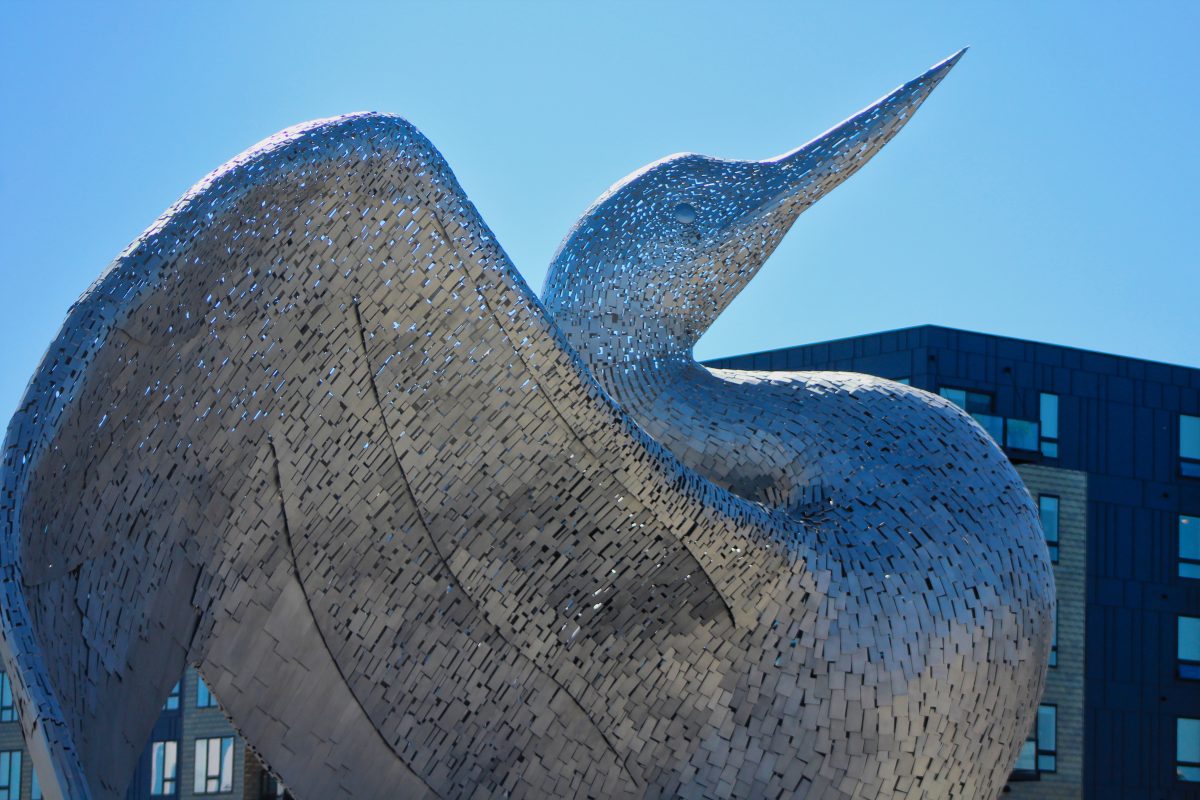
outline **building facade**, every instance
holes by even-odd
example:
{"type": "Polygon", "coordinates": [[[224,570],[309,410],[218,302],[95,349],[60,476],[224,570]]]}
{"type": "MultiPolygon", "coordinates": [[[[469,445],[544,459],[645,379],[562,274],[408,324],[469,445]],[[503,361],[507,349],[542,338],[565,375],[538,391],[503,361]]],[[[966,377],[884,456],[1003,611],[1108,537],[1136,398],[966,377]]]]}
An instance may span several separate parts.
{"type": "MultiPolygon", "coordinates": [[[[154,798],[233,800],[281,800],[289,796],[264,768],[255,755],[235,732],[223,714],[215,697],[208,689],[197,671],[189,667],[166,701],[136,769],[126,796],[127,800],[147,800],[154,798]]],[[[42,794],[24,743],[7,676],[0,672],[0,800],[41,800],[42,794]]]]}
{"type": "Polygon", "coordinates": [[[934,326],[912,328],[711,361],[710,367],[762,370],[843,370],[877,375],[936,392],[966,408],[1005,449],[1038,504],[1053,559],[1058,600],[1056,643],[1039,717],[1006,790],[1011,796],[1030,798],[1200,798],[1200,370],[934,326]]]}

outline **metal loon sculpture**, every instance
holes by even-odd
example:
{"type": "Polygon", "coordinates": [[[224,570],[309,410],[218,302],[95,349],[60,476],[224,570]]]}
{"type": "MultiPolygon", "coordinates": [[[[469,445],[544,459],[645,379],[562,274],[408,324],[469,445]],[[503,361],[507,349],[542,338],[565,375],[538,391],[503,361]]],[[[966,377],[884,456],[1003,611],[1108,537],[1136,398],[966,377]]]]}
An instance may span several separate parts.
{"type": "Polygon", "coordinates": [[[797,151],[760,163],[678,155],[647,167],[611,189],[578,221],[555,258],[541,303],[522,280],[434,147],[404,119],[366,113],[300,125],[273,136],[206,177],[124,252],[71,309],[9,427],[0,479],[0,644],[34,762],[48,797],[120,798],[165,697],[188,662],[197,665],[237,728],[298,797],[996,797],[1031,724],[1045,676],[1054,595],[1047,553],[1031,500],[1002,452],[968,415],[936,396],[882,379],[842,373],[756,373],[704,369],[691,359],[691,346],[763,263],[799,214],[882,148],[959,58],[957,54],[797,151]]]}

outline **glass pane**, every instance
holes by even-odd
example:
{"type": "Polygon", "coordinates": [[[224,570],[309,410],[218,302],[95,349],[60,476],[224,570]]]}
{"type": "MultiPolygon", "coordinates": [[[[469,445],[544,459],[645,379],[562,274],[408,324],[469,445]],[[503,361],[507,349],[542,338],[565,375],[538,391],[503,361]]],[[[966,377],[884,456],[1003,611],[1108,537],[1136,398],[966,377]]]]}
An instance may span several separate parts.
{"type": "Polygon", "coordinates": [[[220,791],[225,792],[232,791],[233,759],[233,741],[231,737],[226,737],[221,739],[221,764],[220,791]]]}
{"type": "Polygon", "coordinates": [[[163,794],[163,771],[164,743],[160,742],[153,742],[151,750],[151,786],[150,790],[152,795],[159,795],[163,794]]]}
{"type": "Polygon", "coordinates": [[[1200,764],[1200,719],[1188,718],[1177,718],[1176,761],[1200,764]]]}
{"type": "Polygon", "coordinates": [[[208,762],[207,755],[208,751],[207,740],[198,738],[195,742],[195,753],[194,782],[193,789],[196,794],[203,794],[206,790],[206,778],[208,767],[208,762]]]}
{"type": "Polygon", "coordinates": [[[1180,462],[1180,471],[1182,475],[1189,477],[1200,477],[1200,462],[1196,462],[1180,462]]]}
{"type": "Polygon", "coordinates": [[[0,673],[0,722],[13,722],[17,720],[17,715],[12,693],[12,687],[11,680],[6,673],[0,673]]]}
{"type": "Polygon", "coordinates": [[[43,796],[39,778],[36,770],[32,770],[31,789],[31,800],[42,800],[43,796]]]}
{"type": "Polygon", "coordinates": [[[1057,394],[1044,393],[1040,394],[1040,420],[1043,437],[1054,439],[1058,438],[1058,398],[1057,394]]]}
{"type": "Polygon", "coordinates": [[[1036,744],[1031,738],[1023,744],[1014,769],[1024,771],[1036,771],[1036,744]]]}
{"type": "Polygon", "coordinates": [[[1180,457],[1200,460],[1200,417],[1180,414],[1180,457]]]}
{"type": "Polygon", "coordinates": [[[967,392],[965,408],[969,413],[991,413],[993,409],[991,394],[977,392],[967,392]]]}
{"type": "Polygon", "coordinates": [[[1179,576],[1187,578],[1200,579],[1200,563],[1180,562],[1178,571],[1179,576]]]}
{"type": "Polygon", "coordinates": [[[1052,563],[1055,564],[1059,563],[1059,548],[1057,544],[1049,544],[1048,547],[1052,563]]]}
{"type": "Polygon", "coordinates": [[[167,699],[164,704],[164,710],[176,710],[179,708],[180,692],[180,684],[178,681],[172,689],[167,699]]]}
{"type": "Polygon", "coordinates": [[[1041,444],[1041,451],[1043,455],[1049,458],[1057,458],[1059,454],[1058,442],[1044,441],[1041,444]]]}
{"type": "Polygon", "coordinates": [[[962,390],[946,388],[941,388],[939,394],[946,399],[962,408],[966,408],[966,392],[962,390]]]}
{"type": "Polygon", "coordinates": [[[1200,782],[1200,767],[1193,767],[1177,766],[1177,778],[1182,781],[1193,782],[1200,782]]]}
{"type": "Polygon", "coordinates": [[[1181,559],[1200,560],[1200,518],[1182,515],[1179,518],[1179,555],[1181,559]]]}
{"type": "Polygon", "coordinates": [[[1056,755],[1039,754],[1038,759],[1038,770],[1045,772],[1056,772],[1056,755]]]}
{"type": "Polygon", "coordinates": [[[1051,495],[1038,495],[1039,514],[1045,537],[1048,542],[1058,542],[1059,536],[1059,498],[1051,495]]]}
{"type": "Polygon", "coordinates": [[[1056,706],[1043,705],[1038,708],[1037,729],[1037,745],[1040,752],[1056,751],[1056,706]]]}
{"type": "Polygon", "coordinates": [[[1003,442],[1003,438],[1004,422],[1003,418],[986,414],[972,414],[973,417],[998,444],[1003,442]]]}
{"type": "Polygon", "coordinates": [[[1181,615],[1178,619],[1178,658],[1183,661],[1200,662],[1200,618],[1181,615]]]}
{"type": "Polygon", "coordinates": [[[215,699],[203,679],[197,676],[197,708],[203,708],[214,707],[216,704],[215,699]]]}
{"type": "Polygon", "coordinates": [[[1007,419],[1007,446],[1014,449],[1034,451],[1038,450],[1038,424],[1032,421],[1013,419],[1007,419]]]}
{"type": "Polygon", "coordinates": [[[20,800],[21,768],[21,751],[6,751],[0,754],[0,800],[20,800]]]}

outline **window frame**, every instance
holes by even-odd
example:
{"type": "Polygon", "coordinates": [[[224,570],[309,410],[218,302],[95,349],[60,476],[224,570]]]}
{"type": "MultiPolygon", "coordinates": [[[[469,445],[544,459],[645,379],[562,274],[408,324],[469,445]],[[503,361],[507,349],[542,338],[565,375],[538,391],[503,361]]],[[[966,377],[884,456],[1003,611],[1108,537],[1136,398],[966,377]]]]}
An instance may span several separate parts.
{"type": "Polygon", "coordinates": [[[233,777],[235,754],[233,749],[235,737],[229,736],[196,738],[194,747],[195,759],[193,766],[193,793],[197,795],[210,795],[227,794],[233,792],[233,777]],[[215,745],[217,758],[212,758],[215,745]]]}
{"type": "Polygon", "coordinates": [[[21,800],[22,768],[22,749],[0,751],[0,800],[21,800]],[[7,763],[7,771],[2,768],[5,763],[7,763]]]}
{"type": "Polygon", "coordinates": [[[1043,457],[1057,459],[1059,456],[1059,435],[1060,399],[1058,394],[1047,392],[1039,392],[1039,451],[1043,457]],[[1047,399],[1052,397],[1053,413],[1053,436],[1047,433],[1050,428],[1047,423],[1049,417],[1047,413],[1047,399]]]}
{"type": "Polygon", "coordinates": [[[1052,564],[1059,564],[1060,555],[1061,519],[1061,495],[1046,493],[1038,493],[1037,502],[1039,522],[1043,530],[1043,536],[1050,554],[1052,564]],[[1054,511],[1054,540],[1050,539],[1044,523],[1045,515],[1044,511],[1043,500],[1053,501],[1054,511]]]}
{"type": "Polygon", "coordinates": [[[1200,415],[1179,413],[1177,416],[1178,430],[1177,444],[1178,448],[1178,472],[1180,477],[1191,480],[1200,480],[1200,449],[1193,455],[1184,453],[1185,441],[1185,427],[1192,427],[1191,425],[1185,426],[1185,420],[1193,421],[1197,432],[1197,436],[1200,436],[1200,415]]]}
{"type": "Polygon", "coordinates": [[[1008,779],[1009,782],[1040,781],[1043,774],[1053,774],[1057,772],[1057,704],[1038,704],[1029,734],[1022,745],[1022,752],[1018,755],[1018,760],[1008,779]],[[1053,716],[1053,747],[1043,748],[1040,733],[1044,712],[1053,716]],[[1032,743],[1033,769],[1023,768],[1019,764],[1027,748],[1032,743]],[[1049,767],[1042,768],[1043,759],[1051,759],[1049,767]]]}
{"type": "Polygon", "coordinates": [[[1177,514],[1177,576],[1190,580],[1200,579],[1200,517],[1186,514],[1177,514]],[[1193,557],[1184,555],[1184,525],[1194,524],[1195,528],[1193,532],[1197,540],[1197,555],[1193,557]],[[1184,574],[1184,568],[1191,568],[1194,574],[1184,574]]]}
{"type": "Polygon", "coordinates": [[[179,680],[173,687],[165,701],[163,706],[162,711],[175,711],[179,710],[182,702],[182,680],[179,680]]]}
{"type": "Polygon", "coordinates": [[[1176,676],[1182,680],[1200,681],[1200,616],[1181,614],[1177,616],[1176,669],[1176,676]],[[1194,626],[1194,642],[1196,646],[1195,658],[1185,658],[1182,651],[1185,632],[1185,621],[1189,623],[1189,627],[1194,626]]]}
{"type": "Polygon", "coordinates": [[[1057,773],[1057,704],[1039,704],[1035,722],[1037,733],[1036,739],[1037,743],[1036,753],[1038,774],[1047,773],[1057,773]],[[1053,747],[1048,748],[1042,748],[1041,726],[1043,714],[1043,710],[1048,710],[1052,720],[1053,747]],[[1052,759],[1051,766],[1047,768],[1042,766],[1043,758],[1052,759]]]}
{"type": "MultiPolygon", "coordinates": [[[[1180,733],[1184,722],[1194,723],[1197,729],[1196,736],[1200,740],[1200,718],[1186,717],[1176,717],[1176,730],[1175,781],[1180,782],[1195,783],[1200,781],[1200,760],[1183,760],[1180,753],[1180,733]],[[1180,773],[1181,768],[1194,771],[1195,777],[1183,777],[1180,773]]],[[[1200,759],[1200,752],[1193,754],[1200,759]]]]}
{"type": "Polygon", "coordinates": [[[17,722],[19,719],[12,689],[12,684],[10,676],[5,672],[0,672],[0,723],[6,723],[17,722]]]}
{"type": "Polygon", "coordinates": [[[164,797],[177,796],[179,792],[179,773],[180,769],[178,740],[159,740],[151,742],[151,762],[150,797],[164,797]],[[169,776],[166,769],[168,753],[170,753],[173,768],[169,776]]]}
{"type": "Polygon", "coordinates": [[[197,675],[197,685],[196,704],[196,709],[218,708],[219,705],[214,695],[201,676],[197,675]]]}

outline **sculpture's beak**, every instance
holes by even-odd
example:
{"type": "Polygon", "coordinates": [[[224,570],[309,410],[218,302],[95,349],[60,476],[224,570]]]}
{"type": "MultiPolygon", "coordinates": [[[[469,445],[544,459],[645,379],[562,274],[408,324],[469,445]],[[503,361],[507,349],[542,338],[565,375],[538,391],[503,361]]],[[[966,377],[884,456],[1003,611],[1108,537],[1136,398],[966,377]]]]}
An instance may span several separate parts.
{"type": "Polygon", "coordinates": [[[765,162],[783,167],[786,174],[784,195],[777,198],[778,205],[790,206],[792,219],[854,173],[876,154],[911,118],[914,112],[966,52],[964,48],[800,148],[765,162]]]}

